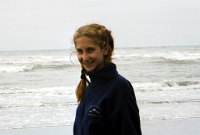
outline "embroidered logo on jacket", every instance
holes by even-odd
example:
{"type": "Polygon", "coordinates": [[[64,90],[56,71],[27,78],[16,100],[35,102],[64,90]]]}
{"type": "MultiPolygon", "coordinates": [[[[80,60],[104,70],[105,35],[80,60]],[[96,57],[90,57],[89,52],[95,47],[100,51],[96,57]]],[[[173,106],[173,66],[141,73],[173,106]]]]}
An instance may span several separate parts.
{"type": "Polygon", "coordinates": [[[96,117],[102,117],[102,113],[103,113],[101,108],[99,106],[95,105],[91,105],[89,108],[88,115],[96,117]]]}

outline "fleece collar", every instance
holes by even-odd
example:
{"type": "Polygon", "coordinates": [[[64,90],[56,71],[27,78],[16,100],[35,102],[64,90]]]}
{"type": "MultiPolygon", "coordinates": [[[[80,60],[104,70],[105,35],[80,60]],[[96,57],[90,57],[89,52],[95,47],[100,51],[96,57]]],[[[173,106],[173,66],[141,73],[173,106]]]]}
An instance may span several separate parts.
{"type": "Polygon", "coordinates": [[[114,78],[118,75],[118,73],[116,69],[116,65],[113,63],[109,63],[107,66],[97,71],[88,73],[87,74],[90,78],[91,82],[96,81],[106,81],[110,80],[114,78]]]}

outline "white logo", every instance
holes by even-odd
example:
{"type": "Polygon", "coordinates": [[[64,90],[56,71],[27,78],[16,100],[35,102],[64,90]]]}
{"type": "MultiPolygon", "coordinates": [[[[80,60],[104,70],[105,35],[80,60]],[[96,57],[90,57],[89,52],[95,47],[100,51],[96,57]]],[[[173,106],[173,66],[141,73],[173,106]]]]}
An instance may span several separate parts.
{"type": "Polygon", "coordinates": [[[88,115],[96,117],[102,117],[103,110],[102,112],[102,110],[99,106],[95,105],[91,105],[89,108],[88,115]]]}

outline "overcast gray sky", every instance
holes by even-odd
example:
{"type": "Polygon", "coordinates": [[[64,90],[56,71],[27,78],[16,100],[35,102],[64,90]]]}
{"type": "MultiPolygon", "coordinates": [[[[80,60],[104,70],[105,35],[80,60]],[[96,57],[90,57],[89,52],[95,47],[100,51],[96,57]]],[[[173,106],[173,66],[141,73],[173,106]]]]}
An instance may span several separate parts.
{"type": "Polygon", "coordinates": [[[200,0],[0,0],[0,51],[9,50],[29,50],[52,49],[66,49],[74,45],[71,42],[73,33],[79,26],[91,23],[99,23],[104,25],[113,32],[116,47],[132,47],[155,46],[167,46],[190,45],[200,45],[200,0]]]}

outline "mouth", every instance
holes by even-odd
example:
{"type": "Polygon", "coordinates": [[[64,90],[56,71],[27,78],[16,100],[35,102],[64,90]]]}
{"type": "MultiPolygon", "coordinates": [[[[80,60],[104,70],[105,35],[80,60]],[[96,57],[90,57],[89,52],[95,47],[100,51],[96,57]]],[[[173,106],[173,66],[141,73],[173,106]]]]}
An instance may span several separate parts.
{"type": "Polygon", "coordinates": [[[87,67],[91,66],[94,62],[95,61],[89,61],[87,62],[83,62],[82,64],[87,67]]]}

